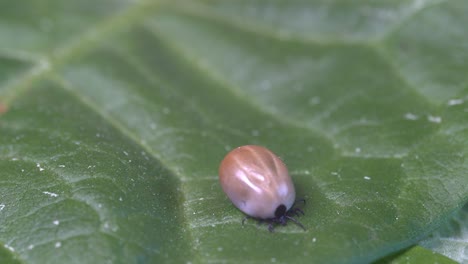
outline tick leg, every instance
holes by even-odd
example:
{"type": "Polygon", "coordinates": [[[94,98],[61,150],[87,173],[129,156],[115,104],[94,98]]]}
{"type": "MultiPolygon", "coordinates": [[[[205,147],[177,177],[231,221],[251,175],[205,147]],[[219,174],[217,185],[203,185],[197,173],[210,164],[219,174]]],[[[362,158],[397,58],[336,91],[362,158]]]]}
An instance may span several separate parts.
{"type": "Polygon", "coordinates": [[[304,204],[306,204],[306,200],[302,198],[297,200],[296,200],[293,205],[293,207],[296,203],[301,202],[304,204]]]}
{"type": "Polygon", "coordinates": [[[304,226],[298,221],[292,217],[288,216],[286,216],[286,218],[292,221],[299,226],[305,231],[306,230],[304,226]]]}
{"type": "Polygon", "coordinates": [[[265,221],[262,219],[258,219],[257,225],[259,226],[260,225],[265,221]]]}
{"type": "Polygon", "coordinates": [[[300,214],[304,215],[304,214],[303,210],[299,208],[295,208],[294,211],[297,216],[301,215],[300,214]]]}
{"type": "Polygon", "coordinates": [[[286,214],[289,216],[301,216],[301,214],[304,215],[304,212],[299,208],[293,208],[286,214]]]}
{"type": "Polygon", "coordinates": [[[300,216],[300,215],[297,210],[297,208],[294,208],[290,210],[287,214],[287,215],[292,216],[300,216]]]}
{"type": "Polygon", "coordinates": [[[274,224],[271,222],[270,221],[268,228],[268,229],[272,234],[274,231],[274,224]]]}

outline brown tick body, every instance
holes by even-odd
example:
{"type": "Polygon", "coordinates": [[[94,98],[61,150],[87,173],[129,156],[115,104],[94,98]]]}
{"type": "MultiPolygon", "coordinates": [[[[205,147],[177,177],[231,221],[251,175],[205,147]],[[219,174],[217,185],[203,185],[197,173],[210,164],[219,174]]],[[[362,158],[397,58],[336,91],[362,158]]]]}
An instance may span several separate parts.
{"type": "Polygon", "coordinates": [[[252,145],[246,145],[235,149],[228,153],[221,163],[219,170],[219,177],[221,185],[224,191],[236,207],[249,216],[260,220],[269,222],[269,230],[273,231],[273,224],[279,223],[285,225],[287,220],[291,220],[303,228],[305,228],[291,216],[298,215],[298,212],[303,213],[302,210],[292,208],[295,201],[295,189],[286,167],[282,161],[272,152],[264,147],[252,145]]]}

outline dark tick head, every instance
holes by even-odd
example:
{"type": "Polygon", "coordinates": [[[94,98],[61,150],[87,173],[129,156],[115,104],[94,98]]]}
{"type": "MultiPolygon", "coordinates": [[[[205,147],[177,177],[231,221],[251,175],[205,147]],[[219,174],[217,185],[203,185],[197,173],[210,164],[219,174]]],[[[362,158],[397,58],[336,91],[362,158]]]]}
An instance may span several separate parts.
{"type": "Polygon", "coordinates": [[[286,206],[282,204],[280,205],[279,205],[275,211],[275,217],[279,218],[285,215],[286,213],[286,206]]]}

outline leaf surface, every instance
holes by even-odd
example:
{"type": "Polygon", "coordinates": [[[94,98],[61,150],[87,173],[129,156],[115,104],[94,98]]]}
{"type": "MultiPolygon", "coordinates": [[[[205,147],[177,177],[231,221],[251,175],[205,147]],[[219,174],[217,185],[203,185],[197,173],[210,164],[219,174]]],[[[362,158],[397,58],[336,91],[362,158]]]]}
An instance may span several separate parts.
{"type": "Polygon", "coordinates": [[[360,263],[371,262],[412,245],[427,235],[468,201],[467,175],[468,127],[467,45],[468,4],[464,1],[367,1],[356,5],[341,1],[306,3],[302,1],[109,1],[77,1],[44,0],[31,3],[0,2],[0,206],[0,241],[4,246],[0,255],[22,263],[82,263],[111,261],[115,263],[194,262],[229,262],[360,263]],[[293,224],[276,228],[274,234],[251,219],[241,226],[242,215],[230,202],[219,187],[217,169],[224,155],[235,146],[254,144],[266,146],[280,156],[288,166],[299,198],[306,198],[305,216],[298,219],[308,228],[305,232],[293,224]]]}

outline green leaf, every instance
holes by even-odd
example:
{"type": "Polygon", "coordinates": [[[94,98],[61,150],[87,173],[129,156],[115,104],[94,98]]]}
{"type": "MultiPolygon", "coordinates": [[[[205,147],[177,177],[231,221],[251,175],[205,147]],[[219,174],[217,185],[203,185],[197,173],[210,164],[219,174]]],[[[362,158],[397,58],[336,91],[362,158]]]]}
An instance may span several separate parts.
{"type": "Polygon", "coordinates": [[[162,163],[157,161],[141,146],[120,133],[118,129],[81,103],[72,95],[51,81],[40,81],[24,96],[14,102],[0,124],[2,136],[0,140],[2,158],[0,162],[2,168],[1,179],[2,207],[1,216],[1,240],[26,263],[61,263],[65,262],[102,263],[109,261],[127,263],[142,261],[153,262],[170,259],[175,261],[186,259],[188,254],[176,249],[189,247],[189,239],[179,239],[187,236],[183,228],[182,198],[178,180],[162,163]]]}
{"type": "Polygon", "coordinates": [[[219,1],[80,1],[40,0],[33,3],[6,1],[0,3],[0,195],[0,257],[20,263],[103,263],[216,262],[368,263],[401,251],[425,237],[468,201],[468,127],[467,44],[468,5],[466,1],[363,1],[358,4],[343,0],[314,2],[269,0],[219,1]],[[305,198],[304,216],[297,219],[306,227],[306,231],[293,224],[277,227],[274,234],[251,219],[241,226],[243,215],[233,206],[219,187],[217,169],[224,155],[235,146],[256,144],[268,147],[285,161],[295,184],[298,198],[305,198]]]}
{"type": "Polygon", "coordinates": [[[11,251],[11,248],[7,248],[4,247],[0,248],[0,263],[7,264],[17,264],[21,263],[21,262],[17,260],[15,254],[14,256],[14,252],[11,251]]]}
{"type": "Polygon", "coordinates": [[[465,249],[468,248],[468,203],[463,209],[458,212],[437,230],[428,238],[420,242],[420,245],[433,250],[438,253],[446,255],[453,259],[458,261],[461,263],[467,263],[468,259],[468,251],[465,249]]]}
{"type": "Polygon", "coordinates": [[[377,262],[377,263],[382,264],[386,263],[391,264],[409,264],[416,263],[414,264],[425,263],[431,263],[450,264],[454,264],[458,263],[442,255],[438,254],[419,246],[415,246],[410,249],[404,251],[404,252],[388,257],[377,262]]]}

